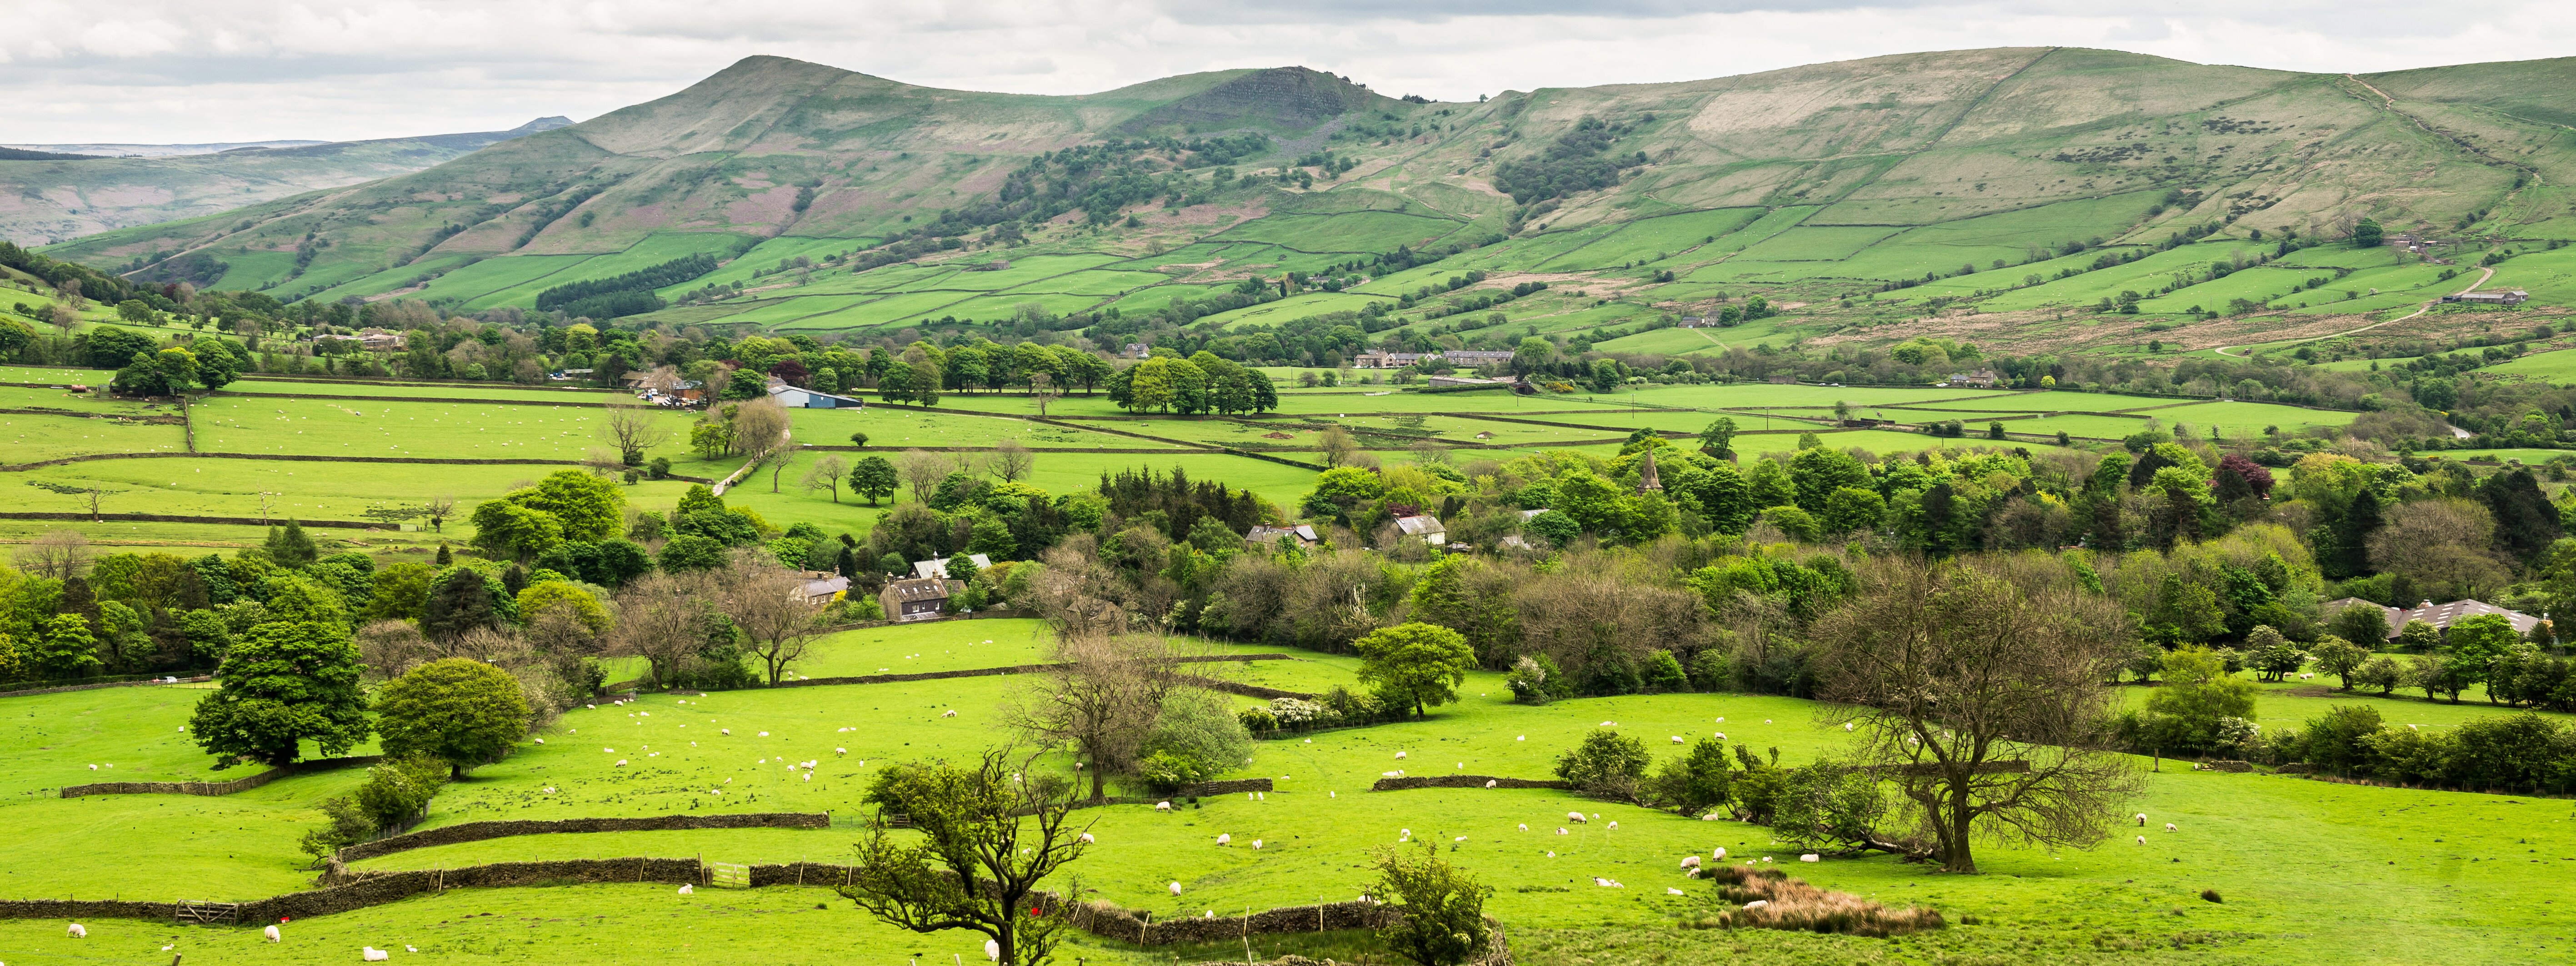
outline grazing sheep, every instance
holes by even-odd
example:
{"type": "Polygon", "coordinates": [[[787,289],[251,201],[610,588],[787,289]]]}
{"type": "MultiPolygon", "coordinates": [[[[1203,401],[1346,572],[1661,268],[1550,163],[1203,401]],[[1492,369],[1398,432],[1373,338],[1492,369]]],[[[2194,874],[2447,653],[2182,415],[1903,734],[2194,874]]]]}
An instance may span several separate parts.
{"type": "Polygon", "coordinates": [[[1230,833],[1220,834],[1216,839],[1216,844],[1223,846],[1229,845],[1231,840],[1230,833]]]}
{"type": "Polygon", "coordinates": [[[1720,847],[1713,850],[1712,859],[1719,860],[1725,859],[1727,855],[1727,849],[1720,847]]]}
{"type": "Polygon", "coordinates": [[[1613,820],[1608,823],[1607,828],[1613,830],[1619,828],[1617,820],[1613,820]]]}
{"type": "Polygon", "coordinates": [[[1700,817],[1702,821],[1716,821],[1720,820],[1720,816],[1713,812],[1700,817]]]}
{"type": "Polygon", "coordinates": [[[952,718],[958,716],[958,711],[951,709],[941,715],[942,718],[952,718]]]}
{"type": "Polygon", "coordinates": [[[1571,834],[1565,827],[1559,827],[1557,830],[1557,834],[1562,835],[1566,835],[1571,834]]]}
{"type": "MultiPolygon", "coordinates": [[[[1526,735],[1522,735],[1517,737],[1516,736],[1516,741],[1526,741],[1526,735]]],[[[1308,740],[1311,741],[1311,739],[1308,740]]]]}
{"type": "Polygon", "coordinates": [[[99,770],[99,766],[95,764],[90,764],[87,769],[94,771],[99,770]]]}
{"type": "Polygon", "coordinates": [[[84,926],[78,923],[70,923],[68,929],[68,936],[71,938],[86,938],[87,932],[84,926]]]}
{"type": "Polygon", "coordinates": [[[1092,833],[1086,832],[1079,836],[1079,842],[1086,845],[1095,844],[1095,839],[1092,833]]]}
{"type": "Polygon", "coordinates": [[[812,772],[806,772],[802,774],[802,781],[811,782],[812,772]]]}
{"type": "Polygon", "coordinates": [[[1169,882],[1168,888],[1172,895],[1177,896],[1182,893],[1182,887],[1177,881],[1169,882]]]}
{"type": "Polygon", "coordinates": [[[362,956],[365,961],[386,961],[391,957],[388,951],[377,949],[370,946],[362,947],[362,956]]]}
{"type": "Polygon", "coordinates": [[[1715,737],[1720,740],[1727,740],[1727,735],[1721,731],[1719,732],[1713,732],[1715,737]]]}
{"type": "Polygon", "coordinates": [[[1403,840],[1409,841],[1411,834],[1412,834],[1409,828],[1400,829],[1400,835],[1403,840]]]}
{"type": "Polygon", "coordinates": [[[1402,774],[1401,771],[1387,771],[1381,773],[1382,777],[1389,778],[1398,777],[1402,774]]]}
{"type": "Polygon", "coordinates": [[[1491,789],[1497,787],[1497,780],[1490,779],[1486,782],[1484,787],[1491,789]]]}
{"type": "Polygon", "coordinates": [[[2169,832],[2176,832],[2177,828],[2175,824],[2170,822],[2165,824],[2165,830],[2169,832]]]}
{"type": "Polygon", "coordinates": [[[1529,829],[1526,823],[1519,823],[1518,827],[1520,831],[1528,831],[1529,829]]]}
{"type": "Polygon", "coordinates": [[[2146,844],[2146,840],[2144,836],[2137,836],[2136,839],[2137,844],[2142,846],[2146,844]]]}
{"type": "Polygon", "coordinates": [[[1586,816],[1582,812],[1571,811],[1566,815],[1569,821],[1577,823],[1583,823],[1587,821],[1586,816]]]}
{"type": "Polygon", "coordinates": [[[274,925],[269,925],[263,929],[263,934],[267,941],[274,943],[282,941],[282,937],[279,929],[274,925]]]}
{"type": "Polygon", "coordinates": [[[1848,732],[1854,731],[1855,727],[1855,723],[1846,722],[1844,725],[1844,729],[1848,732]]]}
{"type": "Polygon", "coordinates": [[[1394,758],[1398,760],[1402,760],[1407,758],[1407,753],[1402,751],[1394,753],[1394,758]]]}
{"type": "Polygon", "coordinates": [[[1251,844],[1252,848],[1257,851],[1263,849],[1264,845],[1264,841],[1260,839],[1255,839],[1251,844]]]}
{"type": "Polygon", "coordinates": [[[1675,735],[1677,736],[1670,736],[1671,743],[1678,744],[1685,744],[1686,740],[1681,736],[1675,735]]]}
{"type": "Polygon", "coordinates": [[[844,757],[848,754],[846,748],[842,748],[836,747],[835,750],[836,757],[844,757]]]}
{"type": "Polygon", "coordinates": [[[1604,721],[1600,723],[1599,727],[1617,727],[1616,723],[1612,721],[1604,721]]]}
{"type": "Polygon", "coordinates": [[[720,728],[720,734],[726,735],[730,736],[730,729],[720,728]]]}
{"type": "Polygon", "coordinates": [[[1749,910],[1763,907],[1769,904],[1768,900],[1755,900],[1745,904],[1744,909],[1749,910]]]}
{"type": "Polygon", "coordinates": [[[1602,887],[1617,888],[1623,888],[1624,886],[1614,880],[1600,877],[1594,877],[1595,884],[1602,887]]]}
{"type": "Polygon", "coordinates": [[[629,764],[627,759],[621,759],[616,762],[614,767],[623,767],[629,764]]]}
{"type": "Polygon", "coordinates": [[[541,745],[545,743],[543,738],[534,739],[535,743],[541,745]]]}
{"type": "Polygon", "coordinates": [[[1551,850],[1546,853],[1547,858],[1555,858],[1557,853],[1551,850]]]}
{"type": "Polygon", "coordinates": [[[1683,858],[1680,862],[1680,867],[1686,869],[1697,869],[1701,864],[1701,858],[1695,854],[1683,858]]]}
{"type": "Polygon", "coordinates": [[[1821,855],[1814,853],[1803,854],[1799,857],[1801,862],[1814,863],[1821,861],[1821,855]]]}
{"type": "Polygon", "coordinates": [[[1683,890],[1676,888],[1672,888],[1668,887],[1667,892],[1668,895],[1676,896],[1680,896],[1685,894],[1683,890]]]}
{"type": "Polygon", "coordinates": [[[986,954],[989,960],[998,961],[1000,949],[997,941],[988,939],[984,945],[986,954]]]}
{"type": "Polygon", "coordinates": [[[2146,827],[2148,820],[2148,816],[2144,813],[2138,813],[2136,817],[2139,827],[2146,827]]]}
{"type": "Polygon", "coordinates": [[[685,896],[688,895],[693,895],[694,890],[692,885],[688,884],[684,884],[677,890],[677,894],[685,896]]]}
{"type": "Polygon", "coordinates": [[[1168,801],[1161,801],[1156,804],[1155,809],[1160,812],[1167,812],[1171,811],[1171,803],[1168,801]]]}
{"type": "Polygon", "coordinates": [[[769,737],[770,733],[766,731],[762,731],[757,733],[757,737],[769,737]]]}

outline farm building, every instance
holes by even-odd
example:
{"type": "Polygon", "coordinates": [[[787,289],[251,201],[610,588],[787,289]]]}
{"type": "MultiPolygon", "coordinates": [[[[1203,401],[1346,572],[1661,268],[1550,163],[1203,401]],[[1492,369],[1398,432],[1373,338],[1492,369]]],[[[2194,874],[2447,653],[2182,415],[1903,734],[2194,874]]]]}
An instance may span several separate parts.
{"type": "Polygon", "coordinates": [[[1394,369],[1413,365],[1436,354],[1393,352],[1382,350],[1370,350],[1358,354],[1352,361],[1352,367],[1363,369],[1394,369]]]}
{"type": "Polygon", "coordinates": [[[2474,291],[2443,296],[2442,302],[2479,305],[2520,305],[2527,301],[2529,297],[2526,290],[2474,291]]]}
{"type": "Polygon", "coordinates": [[[1953,387],[1993,388],[2000,384],[2000,377],[1991,369],[1970,372],[1950,374],[1945,383],[1953,387]]]}
{"type": "Polygon", "coordinates": [[[1124,344],[1121,354],[1122,357],[1132,359],[1146,359],[1150,354],[1150,349],[1148,345],[1141,343],[1124,344]]]}
{"type": "Polygon", "coordinates": [[[1494,378],[1482,378],[1434,375],[1427,377],[1427,385],[1434,388],[1447,387],[1505,387],[1513,384],[1513,380],[1494,378]]]}
{"type": "Polygon", "coordinates": [[[1453,365],[1480,369],[1488,367],[1509,365],[1515,354],[1509,351],[1489,350],[1455,350],[1436,354],[1453,365]]]}
{"type": "Polygon", "coordinates": [[[2411,609],[2388,607],[2358,598],[2348,597],[2325,603],[2322,611],[2329,615],[2336,614],[2351,606],[2377,607],[2382,611],[2387,623],[2386,638],[2394,641],[2408,622],[2418,619],[2444,632],[2456,622],[2469,617],[2487,614],[2501,615],[2511,622],[2517,633],[2528,635],[2533,627],[2540,623],[2540,618],[2474,600],[2463,600],[2437,605],[2428,600],[2411,609]]]}
{"type": "Polygon", "coordinates": [[[888,582],[879,594],[880,603],[888,620],[896,622],[907,622],[934,619],[941,615],[949,598],[964,589],[963,582],[938,579],[902,579],[888,582]]]}
{"type": "Polygon", "coordinates": [[[795,387],[773,377],[768,388],[768,394],[784,408],[845,409],[857,409],[865,407],[863,401],[855,398],[795,387]]]}
{"type": "Polygon", "coordinates": [[[1255,525],[1246,535],[1247,543],[1254,546],[1270,546],[1282,539],[1295,540],[1295,545],[1302,548],[1311,548],[1320,545],[1320,539],[1311,525],[1300,525],[1289,527],[1273,527],[1265,525],[1255,525]]]}
{"type": "MultiPolygon", "coordinates": [[[[916,579],[938,578],[947,580],[950,576],[947,561],[943,559],[919,561],[913,564],[913,571],[916,579]]],[[[969,559],[979,571],[990,568],[992,564],[987,554],[972,554],[969,559]]]]}
{"type": "Polygon", "coordinates": [[[1426,514],[1415,514],[1395,518],[1393,524],[1402,536],[1421,539],[1434,546],[1444,546],[1448,543],[1445,532],[1445,526],[1436,518],[1426,514]]]}
{"type": "Polygon", "coordinates": [[[846,592],[851,584],[849,578],[828,572],[806,571],[802,573],[803,580],[798,593],[804,602],[815,605],[828,603],[846,592]]]}

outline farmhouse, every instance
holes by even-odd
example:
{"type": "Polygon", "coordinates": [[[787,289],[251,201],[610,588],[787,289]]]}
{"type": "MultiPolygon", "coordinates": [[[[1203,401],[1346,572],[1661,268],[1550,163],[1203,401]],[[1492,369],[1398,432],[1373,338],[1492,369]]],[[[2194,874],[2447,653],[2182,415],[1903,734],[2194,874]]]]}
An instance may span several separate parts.
{"type": "Polygon", "coordinates": [[[2349,606],[2377,607],[2382,611],[2387,623],[2386,638],[2394,641],[2409,621],[2420,620],[2444,632],[2455,623],[2469,617],[2487,614],[2501,615],[2510,621],[2517,633],[2528,635],[2540,622],[2540,618],[2474,600],[2463,600],[2437,605],[2428,600],[2411,609],[2388,607],[2354,597],[2348,597],[2325,603],[2323,612],[2330,615],[2339,613],[2349,606]]]}
{"type": "Polygon", "coordinates": [[[1488,367],[1508,365],[1515,354],[1509,351],[1489,350],[1455,350],[1436,354],[1453,365],[1480,369],[1488,367]]]}
{"type": "Polygon", "coordinates": [[[1393,524],[1402,536],[1420,539],[1434,546],[1444,546],[1448,543],[1445,533],[1445,526],[1436,518],[1423,513],[1394,518],[1393,524]]]}
{"type": "Polygon", "coordinates": [[[1290,527],[1273,527],[1265,525],[1255,525],[1246,535],[1246,543],[1255,546],[1270,546],[1283,539],[1293,540],[1298,547],[1310,548],[1320,545],[1320,540],[1311,525],[1298,525],[1290,527]]]}
{"type": "Polygon", "coordinates": [[[1970,372],[1950,374],[1946,381],[1947,385],[1956,387],[1995,388],[2000,382],[1999,376],[1991,369],[1970,372]]]}
{"type": "Polygon", "coordinates": [[[2507,306],[2524,304],[2529,298],[2527,291],[2516,289],[2512,290],[2475,291],[2442,296],[2442,302],[2479,305],[2502,305],[2507,306]]]}
{"type": "MultiPolygon", "coordinates": [[[[950,578],[947,561],[943,559],[914,562],[913,567],[915,578],[931,578],[946,579],[950,578]]],[[[969,558],[979,571],[990,568],[992,564],[987,554],[972,554],[969,558]]]]}
{"type": "Polygon", "coordinates": [[[1131,343],[1123,346],[1121,357],[1140,360],[1147,358],[1150,354],[1150,349],[1148,345],[1141,343],[1131,343]]]}
{"type": "Polygon", "coordinates": [[[888,620],[895,622],[910,622],[937,618],[944,609],[949,598],[964,589],[963,582],[938,579],[901,579],[888,582],[879,594],[880,603],[888,620]]]}
{"type": "Polygon", "coordinates": [[[845,409],[857,409],[865,407],[860,399],[791,386],[773,376],[768,386],[768,394],[784,408],[845,409]]]}
{"type": "Polygon", "coordinates": [[[820,605],[836,599],[846,592],[851,584],[849,578],[828,572],[814,571],[805,571],[798,593],[801,600],[810,605],[820,605]]]}
{"type": "Polygon", "coordinates": [[[1368,369],[1384,369],[1401,368],[1419,363],[1434,354],[1392,352],[1381,350],[1369,350],[1356,355],[1352,362],[1353,368],[1368,369]]]}

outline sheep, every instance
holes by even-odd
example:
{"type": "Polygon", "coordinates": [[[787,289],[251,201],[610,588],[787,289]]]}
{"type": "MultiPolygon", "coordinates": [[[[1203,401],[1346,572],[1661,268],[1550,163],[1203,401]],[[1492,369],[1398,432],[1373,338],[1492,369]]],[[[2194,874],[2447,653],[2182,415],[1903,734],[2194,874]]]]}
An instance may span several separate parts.
{"type": "Polygon", "coordinates": [[[1685,856],[1680,862],[1680,867],[1686,869],[1697,869],[1701,864],[1700,856],[1694,855],[1685,856]]]}
{"type": "Polygon", "coordinates": [[[1526,735],[1521,735],[1516,737],[1516,741],[1526,741],[1526,735]]]}
{"type": "Polygon", "coordinates": [[[1600,723],[1599,727],[1615,727],[1617,726],[1616,722],[1606,720],[1600,723]]]}
{"type": "Polygon", "coordinates": [[[1727,851],[1724,847],[1714,848],[1711,858],[1717,860],[1724,860],[1727,856],[1727,851]]]}
{"type": "Polygon", "coordinates": [[[1701,817],[1701,821],[1718,821],[1721,817],[1716,813],[1712,812],[1701,817]]]}
{"type": "Polygon", "coordinates": [[[2145,827],[2148,822],[2148,816],[2144,813],[2138,813],[2136,817],[2139,827],[2145,827]]]}
{"type": "Polygon", "coordinates": [[[1402,840],[1409,841],[1411,834],[1412,834],[1409,828],[1400,829],[1400,835],[1402,840]]]}
{"type": "Polygon", "coordinates": [[[1617,821],[1613,820],[1608,823],[1607,828],[1613,830],[1617,829],[1619,826],[1617,821]]]}
{"type": "Polygon", "coordinates": [[[1799,861],[1807,863],[1816,863],[1821,861],[1821,856],[1816,853],[1807,853],[1800,856],[1799,861]]]}
{"type": "Polygon", "coordinates": [[[1672,744],[1686,744],[1686,739],[1681,736],[1676,735],[1669,737],[1672,744]]]}
{"type": "Polygon", "coordinates": [[[545,742],[543,738],[534,739],[535,743],[542,746],[545,742]]]}
{"type": "Polygon", "coordinates": [[[1613,888],[1622,888],[1623,886],[1614,880],[1595,876],[1594,880],[1597,886],[1613,888]]]}
{"type": "Polygon", "coordinates": [[[1557,834],[1562,835],[1566,835],[1571,834],[1565,827],[1559,827],[1557,830],[1557,834]]]}
{"type": "Polygon", "coordinates": [[[957,717],[958,713],[955,709],[950,709],[941,715],[942,718],[952,718],[957,717]]]}
{"type": "Polygon", "coordinates": [[[1260,839],[1255,839],[1250,845],[1256,851],[1264,849],[1264,841],[1260,839]]]}
{"type": "Polygon", "coordinates": [[[1467,836],[1457,836],[1453,838],[1453,842],[1463,842],[1467,840],[1467,836]]]}
{"type": "Polygon", "coordinates": [[[1846,722],[1844,725],[1844,729],[1848,732],[1854,731],[1855,727],[1855,723],[1846,722]]]}
{"type": "Polygon", "coordinates": [[[87,932],[84,926],[76,922],[69,924],[68,933],[69,938],[86,938],[87,932]]]}
{"type": "Polygon", "coordinates": [[[1527,823],[1519,823],[1518,829],[1525,832],[1529,830],[1527,823]]]}
{"type": "Polygon", "coordinates": [[[847,753],[846,748],[835,747],[835,751],[836,757],[846,757],[847,753]]]}
{"type": "Polygon", "coordinates": [[[1719,732],[1714,732],[1714,736],[1719,740],[1727,740],[1727,734],[1719,730],[1719,732]]]}
{"type": "Polygon", "coordinates": [[[1159,812],[1170,812],[1172,807],[1170,801],[1161,801],[1156,804],[1155,810],[1159,812]]]}
{"type": "Polygon", "coordinates": [[[1177,896],[1182,895],[1182,887],[1176,880],[1169,883],[1168,888],[1172,895],[1177,896]]]}
{"type": "Polygon", "coordinates": [[[362,956],[365,961],[387,961],[390,957],[389,952],[365,945],[362,949],[362,956]]]}
{"type": "Polygon", "coordinates": [[[628,759],[620,759],[615,763],[614,767],[623,767],[628,765],[628,759]]]}
{"type": "Polygon", "coordinates": [[[765,731],[757,732],[757,737],[770,737],[770,732],[765,731]]]}
{"type": "Polygon", "coordinates": [[[812,776],[812,772],[806,772],[802,774],[802,780],[810,783],[812,776]]]}
{"type": "Polygon", "coordinates": [[[1497,787],[1497,780],[1490,779],[1485,783],[1484,787],[1490,789],[1497,787]]]}
{"type": "Polygon", "coordinates": [[[1216,842],[1219,846],[1225,846],[1229,845],[1231,840],[1230,833],[1217,835],[1216,842]]]}
{"type": "Polygon", "coordinates": [[[1555,858],[1557,853],[1551,850],[1546,853],[1547,858],[1555,858]]]}
{"type": "Polygon", "coordinates": [[[2169,833],[2178,831],[2177,826],[2173,823],[2165,823],[2165,830],[2169,832],[2169,833]]]}
{"type": "Polygon", "coordinates": [[[1394,754],[1394,758],[1398,760],[1403,760],[1407,758],[1407,752],[1399,751],[1394,754]]]}
{"type": "Polygon", "coordinates": [[[603,747],[603,753],[615,753],[613,747],[603,747]]]}
{"type": "Polygon", "coordinates": [[[96,764],[90,764],[88,767],[89,770],[95,771],[99,770],[99,766],[96,764]]]}
{"type": "Polygon", "coordinates": [[[1080,835],[1078,840],[1081,844],[1088,845],[1095,844],[1096,841],[1092,833],[1086,832],[1080,835]]]}
{"type": "Polygon", "coordinates": [[[682,896],[693,895],[694,890],[692,884],[685,884],[677,889],[677,894],[682,896]]]}
{"type": "Polygon", "coordinates": [[[269,925],[264,928],[263,934],[267,941],[274,943],[282,941],[282,937],[280,931],[276,925],[269,925]]]}
{"type": "Polygon", "coordinates": [[[1769,904],[1768,900],[1755,900],[1745,904],[1744,908],[1749,911],[1750,910],[1767,906],[1769,904]]]}
{"type": "Polygon", "coordinates": [[[720,728],[720,734],[730,736],[730,730],[725,728],[720,728]]]}
{"type": "Polygon", "coordinates": [[[2136,836],[2136,843],[2142,846],[2146,844],[2146,838],[2143,836],[2136,836]]]}
{"type": "Polygon", "coordinates": [[[988,960],[998,961],[1000,950],[997,940],[988,939],[984,945],[985,950],[988,960]]]}
{"type": "Polygon", "coordinates": [[[1667,887],[1667,895],[1680,896],[1685,894],[1682,889],[1667,887]]]}
{"type": "Polygon", "coordinates": [[[1568,820],[1575,823],[1585,823],[1587,819],[1583,812],[1575,811],[1570,811],[1567,815],[1568,820]]]}

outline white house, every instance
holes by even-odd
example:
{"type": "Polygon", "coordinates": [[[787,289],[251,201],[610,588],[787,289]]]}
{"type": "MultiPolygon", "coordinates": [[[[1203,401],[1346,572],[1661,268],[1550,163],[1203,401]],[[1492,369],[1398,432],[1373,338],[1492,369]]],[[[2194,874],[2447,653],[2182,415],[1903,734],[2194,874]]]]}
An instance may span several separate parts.
{"type": "MultiPolygon", "coordinates": [[[[913,571],[916,579],[950,579],[946,559],[919,561],[913,564],[913,571]]],[[[991,568],[992,564],[987,554],[973,554],[968,557],[979,571],[991,568]]]]}

